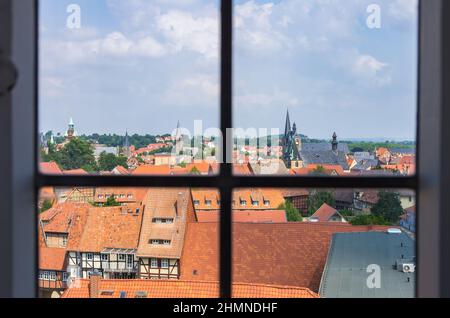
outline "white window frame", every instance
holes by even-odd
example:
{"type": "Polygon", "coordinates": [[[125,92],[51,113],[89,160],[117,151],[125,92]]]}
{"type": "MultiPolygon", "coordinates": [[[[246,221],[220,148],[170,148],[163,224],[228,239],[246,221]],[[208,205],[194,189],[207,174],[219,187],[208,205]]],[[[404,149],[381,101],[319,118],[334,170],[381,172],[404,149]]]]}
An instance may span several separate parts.
{"type": "Polygon", "coordinates": [[[93,253],[86,253],[86,260],[89,261],[93,260],[94,258],[94,257],[93,253]]]}
{"type": "Polygon", "coordinates": [[[150,261],[150,268],[153,268],[154,269],[159,267],[159,264],[158,259],[154,258],[151,258],[150,261]]]}
{"type": "Polygon", "coordinates": [[[161,259],[161,268],[164,269],[168,269],[170,264],[170,263],[169,259],[161,259]]]}

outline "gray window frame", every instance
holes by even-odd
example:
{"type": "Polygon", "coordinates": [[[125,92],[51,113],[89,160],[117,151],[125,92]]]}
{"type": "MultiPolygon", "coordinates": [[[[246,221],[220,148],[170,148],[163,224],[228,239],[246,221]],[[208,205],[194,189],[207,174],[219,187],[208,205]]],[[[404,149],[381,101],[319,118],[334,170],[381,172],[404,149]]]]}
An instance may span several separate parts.
{"type": "MultiPolygon", "coordinates": [[[[237,177],[232,175],[231,165],[224,164],[218,177],[62,177],[41,175],[38,171],[37,158],[37,0],[0,0],[0,54],[10,58],[18,70],[19,76],[15,87],[11,93],[0,97],[0,144],[3,150],[0,160],[0,250],[2,254],[0,272],[7,273],[0,282],[0,297],[34,297],[38,296],[37,235],[37,189],[42,186],[86,185],[109,186],[153,186],[176,187],[183,185],[194,187],[218,187],[221,193],[220,240],[220,292],[222,297],[231,297],[232,251],[231,215],[232,189],[238,187],[262,187],[371,188],[407,188],[416,190],[418,203],[417,242],[418,268],[417,297],[450,297],[450,215],[446,210],[450,183],[449,148],[447,144],[450,139],[450,40],[450,20],[444,18],[450,16],[450,4],[448,0],[422,0],[420,6],[419,82],[418,143],[418,163],[417,176],[404,178],[347,178],[237,177]]],[[[221,4],[221,27],[221,130],[232,127],[232,1],[223,0],[221,4]]],[[[232,150],[232,140],[227,135],[226,148],[232,150]]],[[[223,158],[228,160],[226,151],[223,158]]]]}

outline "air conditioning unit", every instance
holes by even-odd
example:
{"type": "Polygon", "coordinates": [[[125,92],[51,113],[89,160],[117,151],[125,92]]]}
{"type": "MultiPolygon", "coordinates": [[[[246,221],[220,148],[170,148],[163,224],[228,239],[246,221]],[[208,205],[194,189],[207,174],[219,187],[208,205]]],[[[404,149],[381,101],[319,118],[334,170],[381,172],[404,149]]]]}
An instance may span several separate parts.
{"type": "Polygon", "coordinates": [[[403,263],[405,264],[401,264],[401,271],[404,273],[414,273],[415,271],[415,267],[416,267],[414,263],[403,263]]]}

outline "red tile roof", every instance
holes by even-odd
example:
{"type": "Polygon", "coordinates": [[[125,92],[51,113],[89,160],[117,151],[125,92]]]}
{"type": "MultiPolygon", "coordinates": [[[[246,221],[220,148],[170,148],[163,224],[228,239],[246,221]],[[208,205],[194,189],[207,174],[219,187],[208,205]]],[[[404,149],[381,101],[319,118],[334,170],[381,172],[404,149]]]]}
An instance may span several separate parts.
{"type": "MultiPolygon", "coordinates": [[[[307,287],[313,291],[318,291],[332,235],[341,232],[364,232],[372,230],[386,230],[388,227],[353,226],[341,223],[292,223],[276,224],[234,223],[233,228],[233,264],[233,280],[244,283],[307,287]]],[[[219,272],[218,234],[219,227],[218,223],[189,223],[186,235],[185,243],[188,248],[184,249],[181,261],[181,280],[192,280],[213,281],[218,280],[219,272]]]]}
{"type": "Polygon", "coordinates": [[[68,237],[67,250],[77,250],[87,219],[89,210],[92,206],[87,203],[75,203],[67,202],[58,204],[49,210],[39,215],[39,218],[45,223],[43,227],[45,232],[50,233],[67,233],[68,237]]]}
{"type": "Polygon", "coordinates": [[[58,175],[62,174],[62,170],[61,170],[56,162],[41,162],[40,165],[40,171],[44,174],[56,174],[58,175]]]}
{"type": "Polygon", "coordinates": [[[320,222],[328,222],[334,215],[338,213],[338,211],[332,207],[325,203],[310,217],[313,219],[315,219],[319,221],[320,222]]]}
{"type": "Polygon", "coordinates": [[[65,269],[66,251],[65,249],[55,248],[51,248],[41,247],[39,250],[39,270],[45,270],[62,271],[65,269]]]}
{"type": "MultiPolygon", "coordinates": [[[[283,223],[287,222],[285,210],[271,210],[257,211],[251,210],[245,211],[233,211],[233,222],[242,223],[283,223]]],[[[199,222],[219,222],[220,211],[205,211],[201,212],[196,212],[197,217],[199,222]]]]}
{"type": "Polygon", "coordinates": [[[91,252],[100,252],[107,248],[137,249],[142,216],[142,210],[139,205],[129,205],[121,207],[90,208],[86,223],[80,241],[79,245],[76,251],[91,252]],[[136,209],[140,210],[136,214],[136,209]]]}
{"type": "Polygon", "coordinates": [[[63,173],[65,175],[86,175],[90,174],[83,169],[74,169],[72,170],[64,170],[63,173]]]}
{"type": "MultiPolygon", "coordinates": [[[[100,280],[99,285],[99,298],[119,298],[121,292],[124,292],[126,298],[135,298],[137,292],[146,293],[146,298],[219,298],[219,284],[216,282],[194,281],[168,280],[100,280]]],[[[317,294],[306,288],[285,286],[279,286],[258,284],[238,283],[233,283],[233,298],[318,298],[317,294]]],[[[89,298],[89,287],[90,281],[86,279],[82,279],[72,284],[73,287],[66,290],[61,298],[89,298]]]]}

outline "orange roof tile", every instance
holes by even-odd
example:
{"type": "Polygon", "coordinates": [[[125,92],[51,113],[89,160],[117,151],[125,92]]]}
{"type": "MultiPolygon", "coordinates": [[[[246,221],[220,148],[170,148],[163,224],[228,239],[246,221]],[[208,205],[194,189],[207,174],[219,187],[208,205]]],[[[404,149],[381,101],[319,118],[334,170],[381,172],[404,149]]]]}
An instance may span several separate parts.
{"type": "MultiPolygon", "coordinates": [[[[250,210],[248,211],[233,211],[233,222],[242,223],[283,223],[287,222],[285,210],[270,210],[258,211],[250,210]]],[[[219,222],[220,211],[205,211],[201,212],[196,212],[197,217],[199,222],[219,222]]]]}
{"type": "Polygon", "coordinates": [[[62,271],[65,269],[66,253],[66,249],[56,248],[51,248],[41,247],[39,250],[39,270],[47,270],[62,271]]]}
{"type": "MultiPolygon", "coordinates": [[[[219,282],[191,281],[169,280],[100,280],[99,285],[99,298],[119,298],[121,292],[125,293],[125,298],[135,298],[137,292],[146,293],[146,298],[219,298],[219,282]]],[[[279,286],[258,284],[238,283],[233,283],[233,298],[319,298],[317,294],[306,288],[285,286],[279,286]]],[[[62,298],[89,298],[89,287],[90,281],[86,279],[81,279],[64,292],[62,298]]]]}
{"type": "Polygon", "coordinates": [[[129,172],[125,167],[121,166],[117,166],[111,171],[117,173],[121,175],[128,175],[129,173],[129,172]]]}
{"type": "Polygon", "coordinates": [[[171,175],[172,170],[170,165],[162,165],[158,166],[152,165],[143,165],[138,167],[132,172],[132,175],[171,175]]]}
{"type": "Polygon", "coordinates": [[[40,165],[40,171],[44,174],[55,174],[59,175],[62,174],[62,171],[56,162],[41,162],[40,165]]]}
{"type": "Polygon", "coordinates": [[[83,169],[74,169],[72,170],[64,170],[63,173],[65,175],[86,175],[90,174],[83,169]]]}
{"type": "Polygon", "coordinates": [[[67,249],[72,249],[77,250],[85,224],[88,216],[88,212],[91,206],[89,203],[77,203],[67,202],[65,203],[61,203],[56,205],[49,210],[39,215],[39,219],[44,222],[43,228],[46,233],[68,233],[68,238],[67,249]]]}
{"type": "Polygon", "coordinates": [[[76,251],[91,252],[100,252],[107,248],[137,249],[142,216],[142,211],[139,205],[129,205],[121,207],[90,208],[86,223],[80,241],[80,243],[76,251]],[[136,209],[140,209],[137,214],[136,209]]]}
{"type": "Polygon", "coordinates": [[[149,189],[148,188],[132,187],[99,187],[95,189],[94,202],[101,203],[105,203],[107,200],[107,196],[114,196],[118,203],[141,203],[144,199],[149,189]]]}
{"type": "Polygon", "coordinates": [[[151,257],[180,258],[184,243],[186,224],[187,221],[194,221],[196,220],[192,204],[192,198],[189,189],[182,188],[178,189],[164,188],[151,188],[148,192],[143,204],[145,206],[137,254],[140,257],[151,257]],[[173,223],[167,224],[158,224],[153,222],[153,218],[174,218],[173,223]],[[165,240],[170,238],[171,244],[168,246],[151,244],[151,239],[158,239],[165,240]]]}
{"type": "Polygon", "coordinates": [[[233,164],[233,173],[236,175],[244,175],[246,176],[251,175],[253,174],[249,166],[249,164],[233,164]]]}
{"type": "MultiPolygon", "coordinates": [[[[364,232],[374,230],[384,231],[388,227],[353,226],[342,223],[302,223],[261,224],[255,223],[234,223],[233,228],[233,264],[233,280],[238,282],[288,286],[306,287],[313,291],[318,291],[323,270],[325,264],[332,235],[341,232],[364,232]]],[[[189,223],[186,235],[185,245],[189,247],[183,251],[181,273],[181,280],[192,280],[211,281],[218,280],[219,274],[218,259],[219,227],[218,223],[189,223]]]]}
{"type": "Polygon", "coordinates": [[[325,203],[310,217],[317,220],[319,221],[317,222],[329,222],[332,217],[336,214],[338,213],[338,211],[332,207],[325,203]]]}

